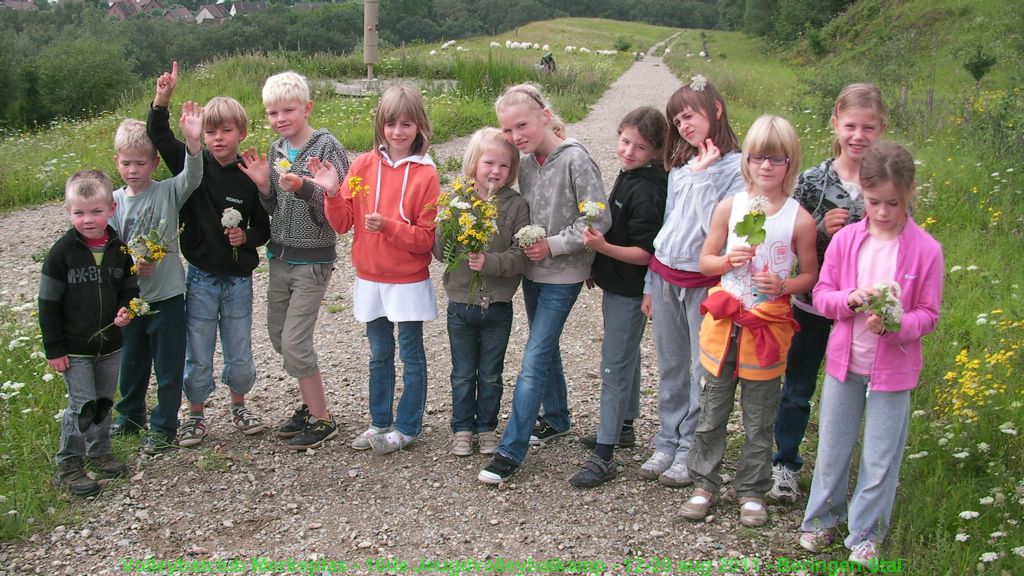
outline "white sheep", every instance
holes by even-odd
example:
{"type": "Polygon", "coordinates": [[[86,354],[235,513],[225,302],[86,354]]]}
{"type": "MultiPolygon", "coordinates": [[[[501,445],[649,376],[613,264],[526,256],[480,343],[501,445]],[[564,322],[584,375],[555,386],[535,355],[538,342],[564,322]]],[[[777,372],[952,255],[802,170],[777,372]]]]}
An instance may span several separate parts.
{"type": "Polygon", "coordinates": [[[442,50],[446,50],[451,47],[455,45],[456,45],[457,41],[455,40],[451,40],[449,41],[444,43],[441,47],[442,50]]]}
{"type": "Polygon", "coordinates": [[[490,47],[493,48],[500,48],[501,46],[502,45],[496,42],[492,41],[490,43],[490,47]]]}
{"type": "Polygon", "coordinates": [[[670,48],[666,48],[664,51],[664,54],[667,55],[671,53],[671,49],[670,48]]]}
{"type": "MultiPolygon", "coordinates": [[[[691,53],[687,53],[686,56],[688,58],[692,58],[693,56],[693,54],[691,53]]],[[[667,50],[666,53],[668,53],[667,50]]]]}
{"type": "Polygon", "coordinates": [[[507,48],[511,48],[512,41],[507,39],[505,42],[505,47],[507,48]]]}
{"type": "Polygon", "coordinates": [[[700,50],[699,55],[701,58],[705,58],[706,57],[706,53],[705,51],[701,51],[700,50]]]}
{"type": "Polygon", "coordinates": [[[532,44],[527,42],[525,42],[521,44],[520,48],[524,50],[527,50],[532,48],[532,44]]]}
{"type": "Polygon", "coordinates": [[[544,44],[541,49],[546,52],[549,51],[550,51],[550,47],[548,44],[544,44]]]}
{"type": "Polygon", "coordinates": [[[573,53],[576,49],[576,47],[571,45],[567,45],[566,47],[565,45],[564,51],[567,53],[573,53]]]}
{"type": "Polygon", "coordinates": [[[579,50],[582,53],[589,53],[591,52],[588,48],[584,47],[580,47],[579,50]]]}
{"type": "Polygon", "coordinates": [[[466,51],[467,49],[462,46],[458,46],[457,45],[456,50],[460,52],[462,51],[466,51]]]}
{"type": "Polygon", "coordinates": [[[540,49],[540,45],[537,43],[533,43],[533,49],[538,50],[540,49]]]}
{"type": "Polygon", "coordinates": [[[431,55],[432,56],[437,54],[437,50],[432,50],[434,49],[430,50],[429,55],[431,55]]]}
{"type": "Polygon", "coordinates": [[[510,47],[513,49],[518,49],[522,46],[521,45],[518,41],[513,41],[515,42],[512,42],[510,47]]]}

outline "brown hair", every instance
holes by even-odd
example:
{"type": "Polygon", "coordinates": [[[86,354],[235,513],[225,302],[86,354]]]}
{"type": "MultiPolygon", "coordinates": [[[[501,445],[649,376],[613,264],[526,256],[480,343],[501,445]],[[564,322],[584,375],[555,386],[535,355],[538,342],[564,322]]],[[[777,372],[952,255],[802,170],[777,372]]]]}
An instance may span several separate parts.
{"type": "Polygon", "coordinates": [[[462,172],[465,177],[471,180],[475,178],[476,166],[486,149],[490,148],[501,149],[509,154],[509,175],[507,181],[501,184],[507,186],[512,184],[517,180],[520,158],[519,151],[505,137],[501,130],[493,127],[486,127],[476,131],[470,139],[463,157],[462,172]]]}
{"type": "MultiPolygon", "coordinates": [[[[888,117],[886,108],[883,102],[880,89],[872,83],[854,83],[843,88],[838,97],[833,110],[831,118],[832,122],[836,122],[841,113],[855,109],[865,109],[873,111],[877,116],[882,128],[886,126],[888,117]]],[[[839,157],[841,153],[840,145],[834,133],[832,151],[833,157],[839,157]]]]}
{"type": "Polygon", "coordinates": [[[899,145],[889,142],[879,141],[870,147],[861,162],[859,175],[861,187],[865,189],[875,189],[890,183],[906,205],[908,213],[912,211],[913,203],[916,196],[915,174],[916,170],[912,156],[906,149],[899,145]]]}
{"type": "Polygon", "coordinates": [[[410,150],[411,154],[421,155],[426,154],[432,134],[432,128],[419,90],[410,83],[401,83],[389,87],[382,95],[376,110],[374,144],[376,150],[383,146],[387,149],[387,142],[384,132],[385,124],[397,121],[399,117],[404,115],[416,125],[417,133],[410,150]]]}
{"type": "Polygon", "coordinates": [[[546,109],[550,112],[551,116],[550,128],[557,137],[564,139],[567,135],[567,128],[565,123],[554,110],[536,85],[525,83],[508,87],[503,94],[495,101],[495,112],[499,113],[513,106],[524,105],[542,111],[546,109]]]}
{"type": "MultiPolygon", "coordinates": [[[[710,127],[708,136],[723,155],[740,150],[739,140],[729,124],[725,104],[719,92],[710,82],[706,81],[699,91],[692,89],[689,84],[682,86],[673,93],[666,106],[666,116],[669,124],[673,125],[673,118],[689,107],[709,119],[710,127]],[[720,115],[716,106],[716,102],[720,107],[720,115]]],[[[699,152],[697,148],[687,143],[674,127],[668,131],[664,154],[665,170],[685,164],[699,152]]]]}
{"type": "Polygon", "coordinates": [[[664,149],[668,126],[665,116],[658,110],[649,106],[644,106],[635,109],[626,114],[620,122],[617,130],[619,134],[627,127],[634,127],[643,139],[653,147],[652,151],[655,157],[664,149]]]}
{"type": "Polygon", "coordinates": [[[211,99],[203,108],[203,130],[211,130],[227,124],[233,124],[237,130],[243,133],[247,133],[248,123],[247,113],[242,105],[235,98],[218,96],[211,99]]]}
{"type": "Polygon", "coordinates": [[[84,200],[89,200],[95,197],[100,197],[108,202],[113,203],[113,185],[109,176],[103,171],[94,169],[79,171],[70,176],[66,182],[65,189],[65,205],[72,197],[84,200]]]}
{"type": "Polygon", "coordinates": [[[782,184],[783,192],[789,196],[793,195],[800,164],[800,145],[795,129],[786,119],[773,115],[763,115],[753,123],[744,140],[742,155],[741,170],[748,192],[753,187],[753,178],[749,161],[751,155],[785,156],[788,160],[786,166],[786,171],[782,184]]]}

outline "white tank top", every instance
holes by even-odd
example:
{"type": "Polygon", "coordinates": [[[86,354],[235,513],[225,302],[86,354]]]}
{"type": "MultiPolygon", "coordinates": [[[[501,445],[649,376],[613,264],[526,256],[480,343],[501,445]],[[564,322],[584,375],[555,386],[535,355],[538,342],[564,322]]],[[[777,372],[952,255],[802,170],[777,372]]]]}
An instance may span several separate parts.
{"type": "MultiPolygon", "coordinates": [[[[795,223],[800,204],[790,196],[778,212],[765,219],[766,240],[756,247],[755,255],[746,266],[736,268],[721,277],[721,286],[742,302],[745,309],[750,309],[769,298],[765,294],[760,294],[753,285],[752,274],[759,271],[770,271],[785,279],[790,276],[795,257],[792,241],[795,223]]],[[[736,246],[745,246],[750,244],[735,235],[734,228],[748,212],[749,193],[745,191],[735,195],[729,220],[729,234],[726,247],[726,253],[736,246]]]]}

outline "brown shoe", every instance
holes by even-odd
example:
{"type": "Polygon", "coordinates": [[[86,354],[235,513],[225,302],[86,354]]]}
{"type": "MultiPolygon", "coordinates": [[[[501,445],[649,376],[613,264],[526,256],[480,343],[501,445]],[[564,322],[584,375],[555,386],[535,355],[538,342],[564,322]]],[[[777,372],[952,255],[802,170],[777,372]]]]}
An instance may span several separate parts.
{"type": "Polygon", "coordinates": [[[742,525],[750,527],[756,527],[765,525],[768,520],[768,513],[763,500],[759,498],[751,497],[742,497],[739,499],[740,505],[740,521],[742,525]]]}
{"type": "Polygon", "coordinates": [[[73,458],[59,464],[57,471],[51,482],[54,488],[68,491],[75,496],[84,497],[92,496],[100,492],[101,486],[86,474],[81,458],[73,458]]]}
{"type": "Polygon", "coordinates": [[[714,494],[701,488],[697,488],[692,491],[690,498],[680,507],[681,514],[684,518],[695,521],[704,520],[707,516],[710,509],[714,504],[716,499],[714,494]]]}
{"type": "Polygon", "coordinates": [[[87,457],[87,462],[91,468],[102,474],[107,478],[116,478],[122,476],[127,470],[127,466],[123,463],[114,458],[113,454],[104,454],[96,457],[87,457]]]}

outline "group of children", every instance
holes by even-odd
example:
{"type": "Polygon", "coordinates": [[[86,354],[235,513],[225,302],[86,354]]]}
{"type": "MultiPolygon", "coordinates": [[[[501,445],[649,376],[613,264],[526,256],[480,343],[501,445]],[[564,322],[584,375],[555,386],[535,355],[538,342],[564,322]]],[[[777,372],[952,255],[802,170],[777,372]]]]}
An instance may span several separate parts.
{"type": "MultiPolygon", "coordinates": [[[[617,128],[618,179],[606,197],[598,167],[535,85],[510,86],[494,105],[499,128],[482,128],[471,137],[461,168],[478,197],[497,206],[496,231],[484,250],[443,274],[452,358],[452,454],[492,454],[478,480],[492,485],[506,481],[522,466],[530,447],[569,434],[571,420],[560,346],[562,330],[584,284],[601,287],[604,330],[599,430],[581,441],[593,450],[569,482],[580,488],[595,487],[617,476],[614,448],[635,446],[640,389],[640,340],[650,318],[657,350],[659,431],[638,475],[674,487],[695,485],[680,511],[685,518],[703,520],[719,498],[728,422],[739,384],[745,438],[734,482],[744,526],[767,523],[766,495],[787,503],[799,499],[799,452],[821,361],[828,356],[820,419],[820,448],[799,544],[815,553],[830,543],[834,527],[849,518],[851,561],[870,562],[886,533],[906,435],[910,396],[921,367],[920,338],[935,328],[942,287],[942,248],[911,220],[915,166],[904,148],[878,141],[886,125],[878,88],[863,83],[844,88],[832,114],[836,157],[799,175],[800,145],[794,128],[782,117],[763,115],[750,128],[741,146],[729,123],[723,98],[708,80],[696,75],[671,96],[665,112],[644,106],[627,114],[617,128]],[[529,329],[505,429],[497,435],[505,356],[513,319],[512,299],[521,283],[529,329]],[[898,330],[888,331],[879,314],[857,312],[875,296],[880,282],[898,282],[903,313],[898,330]],[[857,488],[847,505],[846,482],[863,415],[865,442],[857,488]],[[515,237],[530,224],[544,228],[543,237],[527,245],[515,237]],[[599,201],[609,209],[585,216],[580,206],[599,201]]],[[[420,93],[405,83],[386,89],[376,110],[374,148],[349,165],[345,151],[331,133],[309,126],[312,104],[305,79],[291,71],[269,77],[262,92],[267,117],[278,137],[267,155],[238,149],[249,125],[243,107],[230,97],[182,105],[180,142],[170,130],[168,107],[177,79],[177,65],[159,78],[148,122],[125,120],[115,138],[116,163],[125,186],[115,191],[102,171],[79,172],[67,180],[65,203],[73,227],[48,254],[40,286],[40,319],[49,365],[65,375],[69,400],[63,419],[55,484],[83,497],[100,491],[86,464],[111,477],[126,470],[111,454],[109,435],[141,432],[146,426],[145,392],[153,368],[158,390],[143,451],[198,445],[208,432],[202,408],[214,388],[213,355],[219,330],[233,423],[242,433],[255,434],[267,427],[244,403],[256,377],[251,348],[252,274],[264,243],[270,267],[266,315],[271,342],[297,383],[302,403],[275,431],[294,450],[316,448],[339,432],[326,400],[313,337],[319,307],[333,273],[338,235],[352,231],[353,309],[369,340],[369,425],[350,446],[386,454],[412,445],[421,431],[428,383],[422,324],[438,316],[429,263],[445,256],[436,221],[440,181],[428,151],[432,131],[420,93]],[[131,262],[124,243],[154,232],[165,241],[169,256],[131,262]],[[404,387],[395,410],[395,327],[404,387]],[[175,177],[152,182],[160,153],[175,177]],[[177,415],[184,390],[190,415],[179,428],[177,415]],[[117,423],[110,426],[115,384],[120,388],[117,423]],[[178,244],[188,264],[187,275],[176,253],[178,244]]]]}

